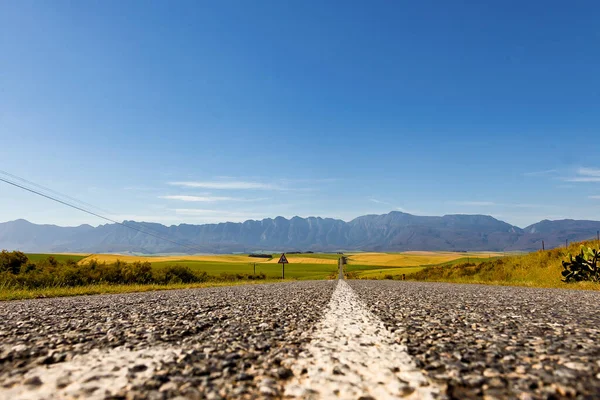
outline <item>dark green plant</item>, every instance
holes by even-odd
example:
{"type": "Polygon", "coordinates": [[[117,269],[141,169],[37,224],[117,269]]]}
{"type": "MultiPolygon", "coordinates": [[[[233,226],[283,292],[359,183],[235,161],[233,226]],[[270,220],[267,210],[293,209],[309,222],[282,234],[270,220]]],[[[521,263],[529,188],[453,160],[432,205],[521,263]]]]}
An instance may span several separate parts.
{"type": "Polygon", "coordinates": [[[598,263],[600,259],[600,251],[585,246],[581,246],[581,250],[579,254],[574,257],[570,254],[568,256],[570,261],[563,261],[562,263],[564,270],[562,271],[563,281],[568,282],[588,281],[599,282],[600,280],[600,267],[598,263]]]}
{"type": "Polygon", "coordinates": [[[137,261],[131,264],[124,264],[122,268],[123,282],[130,284],[132,283],[145,284],[152,282],[153,277],[152,274],[152,268],[150,262],[141,262],[137,261]]]}
{"type": "Polygon", "coordinates": [[[207,276],[205,273],[203,274],[196,275],[188,266],[176,265],[167,266],[157,271],[154,275],[154,280],[158,283],[164,284],[179,283],[187,283],[202,282],[207,280],[207,276]]]}
{"type": "Polygon", "coordinates": [[[28,263],[28,259],[26,255],[20,251],[16,251],[10,252],[3,250],[0,254],[0,272],[6,271],[15,274],[19,274],[22,266],[24,266],[28,263]]]}

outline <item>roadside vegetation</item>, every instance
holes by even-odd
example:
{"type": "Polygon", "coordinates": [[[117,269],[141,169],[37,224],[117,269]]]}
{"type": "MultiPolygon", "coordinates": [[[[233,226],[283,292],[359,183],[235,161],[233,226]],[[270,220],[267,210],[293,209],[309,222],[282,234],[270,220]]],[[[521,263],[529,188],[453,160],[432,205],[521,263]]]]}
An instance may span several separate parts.
{"type": "Polygon", "coordinates": [[[268,278],[264,280],[217,281],[213,281],[198,283],[147,284],[94,284],[74,287],[60,286],[26,289],[20,288],[4,288],[0,286],[0,301],[58,297],[89,295],[129,293],[139,292],[182,289],[204,288],[255,284],[278,283],[291,280],[273,279],[268,278]]]}
{"type": "Polygon", "coordinates": [[[543,251],[542,250],[522,255],[507,256],[478,262],[466,262],[428,266],[417,272],[407,275],[405,279],[424,281],[435,281],[461,283],[474,283],[539,287],[586,289],[600,290],[600,285],[594,281],[569,279],[570,284],[564,280],[568,274],[562,274],[567,269],[563,265],[563,261],[569,262],[571,254],[581,254],[582,248],[598,249],[599,241],[588,241],[577,243],[573,243],[566,247],[543,251]]]}
{"type": "Polygon", "coordinates": [[[499,253],[492,252],[488,253],[476,252],[469,253],[455,252],[429,252],[423,251],[419,252],[413,251],[412,252],[394,253],[357,253],[347,255],[348,263],[345,268],[346,273],[353,277],[352,279],[400,279],[404,276],[418,272],[431,265],[440,265],[447,266],[459,263],[478,262],[485,260],[495,259],[503,255],[499,253]]]}
{"type": "MultiPolygon", "coordinates": [[[[0,255],[0,300],[105,293],[112,293],[271,282],[281,282],[281,265],[276,263],[280,256],[265,254],[154,256],[137,256],[102,254],[85,255],[69,254],[30,254],[2,251],[0,255]]],[[[504,256],[500,253],[411,252],[399,253],[346,253],[345,275],[350,279],[393,279],[549,287],[564,287],[590,289],[599,289],[600,276],[598,242],[572,243],[568,248],[504,256]]],[[[286,280],[313,279],[335,279],[337,275],[337,262],[340,254],[326,253],[287,253],[289,262],[284,269],[286,280]]]]}
{"type": "MultiPolygon", "coordinates": [[[[3,251],[0,254],[0,300],[106,293],[118,293],[139,291],[259,283],[282,281],[281,265],[277,263],[279,257],[272,258],[262,257],[255,258],[247,255],[146,256],[106,255],[31,254],[3,251]]],[[[337,256],[326,254],[299,254],[288,256],[292,263],[285,266],[285,279],[326,279],[333,278],[337,269],[337,256]]]]}
{"type": "Polygon", "coordinates": [[[154,266],[149,262],[136,261],[129,263],[118,260],[112,263],[100,262],[93,259],[85,263],[78,262],[76,258],[49,256],[45,258],[35,255],[30,259],[25,253],[17,251],[12,252],[2,251],[0,255],[0,299],[24,298],[57,295],[101,293],[110,293],[148,289],[171,288],[201,284],[201,286],[238,282],[265,281],[268,277],[263,273],[233,273],[221,272],[217,275],[211,275],[204,271],[192,270],[189,266],[176,264],[154,266]]]}

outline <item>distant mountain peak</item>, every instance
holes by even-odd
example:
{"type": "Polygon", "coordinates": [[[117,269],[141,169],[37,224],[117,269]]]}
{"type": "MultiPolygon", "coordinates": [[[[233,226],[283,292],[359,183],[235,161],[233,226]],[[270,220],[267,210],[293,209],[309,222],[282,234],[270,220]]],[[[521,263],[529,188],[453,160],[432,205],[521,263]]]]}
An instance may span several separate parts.
{"type": "MultiPolygon", "coordinates": [[[[515,250],[532,250],[540,248],[543,239],[547,248],[564,244],[565,240],[583,240],[593,237],[600,228],[600,221],[577,221],[569,219],[557,221],[543,220],[524,229],[514,226],[488,215],[454,214],[439,216],[417,216],[396,210],[385,214],[375,214],[360,216],[348,222],[331,218],[294,216],[289,220],[281,216],[259,220],[248,220],[242,223],[224,223],[199,225],[185,224],[166,226],[157,223],[125,221],[126,225],[149,226],[169,240],[189,245],[203,252],[298,251],[320,251],[359,250],[363,251],[452,250],[492,251],[515,250]]],[[[117,252],[176,253],[189,252],[188,248],[130,229],[118,224],[106,224],[95,227],[84,225],[76,227],[61,227],[53,225],[38,225],[22,219],[0,224],[0,248],[22,250],[32,252],[87,252],[104,253],[117,252]]]]}

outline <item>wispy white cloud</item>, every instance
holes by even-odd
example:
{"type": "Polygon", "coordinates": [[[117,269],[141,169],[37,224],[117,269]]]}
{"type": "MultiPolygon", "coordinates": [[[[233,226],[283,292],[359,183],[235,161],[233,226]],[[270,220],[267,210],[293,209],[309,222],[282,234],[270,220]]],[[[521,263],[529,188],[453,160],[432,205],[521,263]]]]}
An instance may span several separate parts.
{"type": "Polygon", "coordinates": [[[171,200],[177,200],[189,202],[208,202],[229,201],[233,201],[237,199],[231,197],[209,196],[201,196],[179,195],[168,195],[166,196],[159,196],[159,198],[171,200]]]}
{"type": "Polygon", "coordinates": [[[241,212],[222,210],[209,209],[187,208],[176,208],[172,209],[176,214],[181,215],[222,215],[227,216],[248,215],[258,215],[257,213],[253,213],[241,212]]]}
{"type": "Polygon", "coordinates": [[[127,186],[123,188],[123,190],[132,191],[153,191],[158,190],[158,189],[154,187],[140,186],[127,186]]]}
{"type": "Polygon", "coordinates": [[[520,208],[532,208],[553,207],[550,205],[533,204],[523,203],[499,203],[492,201],[456,201],[451,203],[460,206],[483,207],[497,207],[520,208]]]}
{"type": "Polygon", "coordinates": [[[369,198],[368,200],[372,202],[377,204],[390,205],[391,203],[384,201],[373,198],[369,198]]]}
{"type": "Polygon", "coordinates": [[[173,217],[168,215],[146,215],[140,214],[142,215],[134,214],[120,214],[116,215],[111,215],[111,218],[117,221],[124,221],[147,222],[169,222],[173,220],[173,217]]]}
{"type": "Polygon", "coordinates": [[[405,213],[415,215],[421,215],[419,216],[427,215],[427,213],[422,211],[418,210],[407,209],[402,207],[396,207],[395,210],[405,213]]]}
{"type": "Polygon", "coordinates": [[[226,177],[217,177],[213,179],[198,181],[193,180],[177,181],[169,181],[167,184],[184,188],[195,189],[233,190],[262,190],[279,191],[302,192],[312,192],[320,190],[314,187],[308,187],[304,185],[320,185],[327,183],[335,182],[337,180],[328,178],[320,179],[282,179],[270,180],[254,177],[249,179],[226,177]]]}
{"type": "Polygon", "coordinates": [[[596,168],[579,168],[578,171],[579,174],[584,175],[600,177],[600,169],[596,168]]]}
{"type": "Polygon", "coordinates": [[[533,204],[521,203],[518,203],[514,204],[505,204],[503,205],[507,207],[522,208],[543,208],[553,207],[555,206],[551,205],[533,204]]]}
{"type": "Polygon", "coordinates": [[[564,179],[569,182],[600,182],[600,177],[573,177],[569,178],[564,179]]]}
{"type": "Polygon", "coordinates": [[[558,170],[554,169],[550,169],[546,170],[536,171],[527,172],[522,175],[526,176],[541,176],[550,175],[558,173],[558,170]]]}
{"type": "Polygon", "coordinates": [[[451,203],[463,206],[481,206],[485,207],[492,206],[496,206],[499,204],[491,201],[456,201],[451,203]]]}
{"type": "Polygon", "coordinates": [[[289,184],[295,184],[299,183],[304,184],[316,184],[331,183],[340,181],[340,179],[336,178],[313,178],[311,179],[282,179],[278,180],[282,183],[289,184]]]}
{"type": "Polygon", "coordinates": [[[209,209],[185,208],[172,209],[176,215],[188,218],[198,219],[207,222],[222,222],[226,221],[231,222],[241,222],[252,219],[260,219],[265,218],[265,215],[261,213],[240,211],[230,211],[209,209]]]}
{"type": "Polygon", "coordinates": [[[592,196],[588,196],[588,198],[593,199],[600,200],[600,195],[590,195],[592,196]]]}
{"type": "Polygon", "coordinates": [[[191,188],[218,189],[216,190],[282,190],[282,188],[272,184],[266,183],[247,181],[175,181],[173,182],[168,182],[169,185],[191,188]]]}
{"type": "Polygon", "coordinates": [[[575,176],[564,178],[565,181],[572,182],[600,182],[600,169],[596,168],[591,168],[583,167],[576,170],[575,176]]]}
{"type": "Polygon", "coordinates": [[[267,198],[253,198],[253,199],[233,197],[221,196],[210,196],[202,195],[204,196],[181,195],[168,195],[164,196],[159,196],[159,198],[172,200],[176,200],[188,202],[217,202],[230,201],[247,202],[251,202],[267,200],[267,198]]]}

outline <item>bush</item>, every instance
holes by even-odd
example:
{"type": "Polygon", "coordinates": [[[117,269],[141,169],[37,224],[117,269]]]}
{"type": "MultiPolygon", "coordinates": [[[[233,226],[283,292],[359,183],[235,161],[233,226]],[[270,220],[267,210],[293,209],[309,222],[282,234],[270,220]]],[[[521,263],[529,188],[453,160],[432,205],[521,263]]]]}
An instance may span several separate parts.
{"type": "Polygon", "coordinates": [[[151,283],[153,279],[152,272],[152,268],[150,262],[142,262],[144,263],[138,261],[131,264],[125,264],[122,268],[123,283],[131,283],[144,284],[151,283]]]}
{"type": "Polygon", "coordinates": [[[262,280],[266,279],[266,277],[265,273],[261,272],[257,274],[244,274],[236,273],[238,274],[226,273],[224,272],[219,275],[218,281],[228,281],[251,280],[262,280]]]}
{"type": "Polygon", "coordinates": [[[263,273],[255,274],[223,274],[219,277],[211,277],[205,272],[195,272],[186,266],[174,265],[161,268],[153,268],[150,262],[138,262],[128,263],[118,260],[112,264],[100,263],[93,259],[83,264],[70,260],[60,262],[52,256],[34,263],[29,261],[26,255],[21,252],[13,252],[1,251],[0,256],[0,287],[31,289],[62,286],[70,287],[103,283],[114,284],[161,284],[184,283],[198,283],[210,281],[265,280],[267,276],[263,273]]]}
{"type": "Polygon", "coordinates": [[[179,265],[173,265],[161,269],[155,272],[154,277],[155,282],[164,284],[175,283],[187,283],[204,282],[208,280],[208,275],[204,272],[197,275],[188,267],[179,265]]]}
{"type": "Polygon", "coordinates": [[[9,272],[13,274],[19,274],[23,265],[27,264],[28,260],[27,256],[23,253],[19,251],[10,252],[3,250],[0,254],[0,272],[9,272]]]}
{"type": "Polygon", "coordinates": [[[272,254],[250,254],[247,256],[257,258],[264,258],[269,259],[273,258],[272,254]]]}

